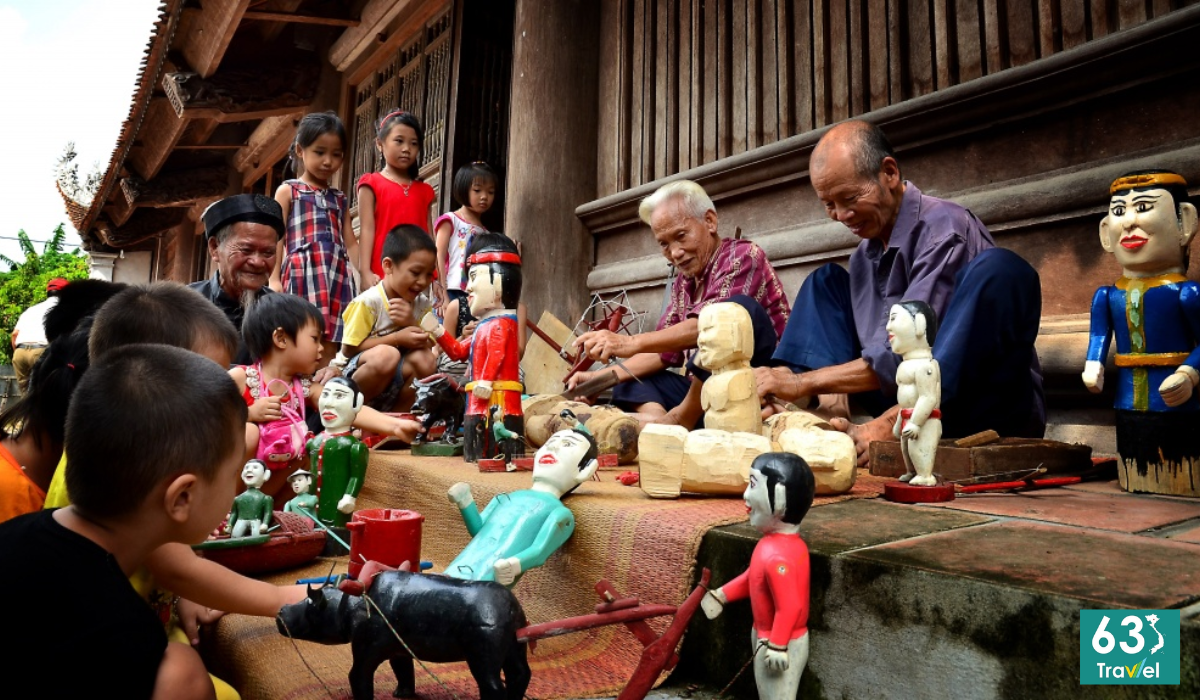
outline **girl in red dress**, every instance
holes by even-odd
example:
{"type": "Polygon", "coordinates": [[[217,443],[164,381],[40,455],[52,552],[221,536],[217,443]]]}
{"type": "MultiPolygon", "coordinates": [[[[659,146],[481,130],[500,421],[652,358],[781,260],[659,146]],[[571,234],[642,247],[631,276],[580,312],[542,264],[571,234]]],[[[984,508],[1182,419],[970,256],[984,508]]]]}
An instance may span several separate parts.
{"type": "Polygon", "coordinates": [[[427,233],[431,231],[431,207],[436,197],[432,187],[418,178],[421,152],[423,147],[423,129],[418,119],[408,111],[394,111],[383,118],[380,123],[375,144],[383,159],[384,165],[381,172],[365,174],[357,184],[360,220],[360,252],[359,269],[362,275],[362,288],[366,289],[378,283],[383,274],[381,255],[384,240],[388,231],[400,224],[415,224],[427,233]]]}

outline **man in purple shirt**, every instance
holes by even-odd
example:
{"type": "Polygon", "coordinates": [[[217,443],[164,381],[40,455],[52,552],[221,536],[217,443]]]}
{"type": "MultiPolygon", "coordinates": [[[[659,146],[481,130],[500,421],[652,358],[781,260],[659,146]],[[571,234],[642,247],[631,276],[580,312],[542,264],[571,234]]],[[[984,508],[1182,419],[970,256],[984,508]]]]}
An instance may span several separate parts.
{"type": "Polygon", "coordinates": [[[1041,437],[1045,424],[1040,372],[1034,347],[1040,318],[1040,285],[1036,271],[1014,253],[996,247],[989,231],[971,212],[954,203],[922,194],[916,186],[904,180],[890,144],[877,126],[858,120],[835,125],[817,144],[810,161],[811,181],[829,216],[842,223],[863,240],[851,256],[849,272],[832,263],[817,270],[803,284],[774,358],[782,367],[756,369],[759,393],[765,399],[796,401],[819,396],[820,408],[835,416],[834,424],[855,438],[861,464],[865,464],[869,442],[889,438],[897,416],[895,374],[900,358],[892,352],[885,327],[892,304],[908,300],[925,301],[937,312],[940,323],[934,354],[942,370],[943,427],[947,437],[958,437],[991,428],[1006,436],[1041,437]],[[850,424],[848,396],[852,394],[861,408],[878,417],[863,425],[850,424]]]}
{"type": "MultiPolygon", "coordinates": [[[[639,216],[650,226],[665,258],[679,272],[671,286],[670,301],[655,331],[629,336],[603,331],[584,333],[574,344],[594,360],[606,362],[613,358],[629,358],[617,372],[623,382],[614,389],[613,400],[623,408],[636,410],[642,420],[658,420],[685,399],[691,385],[690,380],[665,368],[680,366],[697,343],[699,311],[711,303],[734,300],[747,308],[755,327],[756,353],[766,360],[788,322],[789,306],[784,290],[764,252],[754,242],[719,237],[718,220],[713,203],[699,184],[681,179],[660,187],[639,205],[639,216]]],[[[572,378],[572,389],[595,375],[585,371],[572,378]]]]}

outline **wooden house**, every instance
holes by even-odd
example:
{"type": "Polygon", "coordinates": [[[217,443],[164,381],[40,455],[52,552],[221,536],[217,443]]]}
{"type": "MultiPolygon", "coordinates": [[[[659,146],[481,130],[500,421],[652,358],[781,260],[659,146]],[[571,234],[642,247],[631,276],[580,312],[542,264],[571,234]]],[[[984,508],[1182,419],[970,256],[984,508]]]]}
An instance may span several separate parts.
{"type": "Polygon", "coordinates": [[[503,192],[490,223],[525,243],[526,300],[535,319],[544,308],[573,323],[593,293],[623,290],[654,319],[661,309],[667,266],[636,212],[637,201],[668,179],[687,176],[702,183],[716,202],[724,236],[739,231],[766,249],[791,295],[815,265],[846,259],[856,241],[842,226],[827,220],[808,183],[807,158],[826,125],[861,115],[880,124],[896,146],[905,176],[927,193],[955,199],[975,211],[1001,244],[1019,252],[1042,272],[1044,321],[1040,348],[1063,423],[1101,404],[1079,397],[1078,370],[1091,291],[1120,274],[1095,236],[1111,180],[1124,171],[1151,166],[1175,169],[1200,186],[1200,51],[1200,7],[1191,0],[202,0],[164,0],[127,118],[94,204],[70,215],[92,255],[140,256],[148,278],[190,281],[208,274],[198,215],[215,198],[238,191],[274,192],[297,119],[306,111],[335,109],[347,124],[352,145],[338,183],[349,192],[359,175],[378,166],[372,144],[374,120],[397,106],[415,112],[427,126],[422,176],[439,190],[439,210],[453,209],[446,184],[458,164],[485,159],[503,173],[503,192]]]}

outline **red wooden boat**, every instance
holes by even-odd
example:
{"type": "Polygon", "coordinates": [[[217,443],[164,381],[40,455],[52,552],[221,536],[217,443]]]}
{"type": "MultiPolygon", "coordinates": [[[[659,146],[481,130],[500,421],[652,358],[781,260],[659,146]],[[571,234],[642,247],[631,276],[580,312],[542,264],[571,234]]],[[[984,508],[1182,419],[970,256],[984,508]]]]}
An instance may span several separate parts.
{"type": "Polygon", "coordinates": [[[299,514],[273,511],[273,521],[280,525],[279,529],[264,535],[234,539],[225,536],[211,539],[193,548],[205,558],[221,564],[238,573],[249,575],[297,567],[319,556],[324,548],[326,534],[314,526],[311,520],[299,514]]]}

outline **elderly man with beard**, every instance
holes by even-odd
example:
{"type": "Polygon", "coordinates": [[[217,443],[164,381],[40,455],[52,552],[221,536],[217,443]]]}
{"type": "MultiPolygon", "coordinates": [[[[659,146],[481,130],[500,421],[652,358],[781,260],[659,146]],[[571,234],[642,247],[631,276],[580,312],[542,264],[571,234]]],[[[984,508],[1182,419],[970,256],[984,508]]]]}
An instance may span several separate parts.
{"type": "MultiPolygon", "coordinates": [[[[240,331],[246,310],[261,296],[274,293],[267,285],[276,263],[277,245],[285,230],[281,207],[276,201],[263,195],[240,194],[225,198],[208,207],[203,214],[209,253],[215,265],[213,277],[189,285],[218,307],[240,331]]],[[[390,434],[407,434],[408,426],[397,427],[392,419],[381,418],[374,410],[364,411],[366,417],[355,425],[390,434]]],[[[233,360],[234,365],[249,365],[253,361],[239,332],[239,348],[233,360]]],[[[340,375],[340,370],[332,365],[321,369],[313,378],[321,385],[329,379],[340,375]]],[[[382,346],[365,351],[359,367],[374,360],[376,354],[390,349],[382,346]]],[[[309,413],[310,427],[319,433],[320,427],[315,413],[309,413]]],[[[376,393],[364,392],[369,400],[375,398],[376,393]]]]}
{"type": "MultiPolygon", "coordinates": [[[[222,199],[207,208],[202,217],[204,223],[209,253],[216,267],[212,278],[189,285],[220,309],[240,331],[245,311],[260,295],[272,293],[267,285],[276,263],[277,245],[285,230],[281,207],[272,199],[263,195],[239,194],[222,199]]],[[[232,362],[249,365],[252,361],[243,339],[232,362]]]]}

